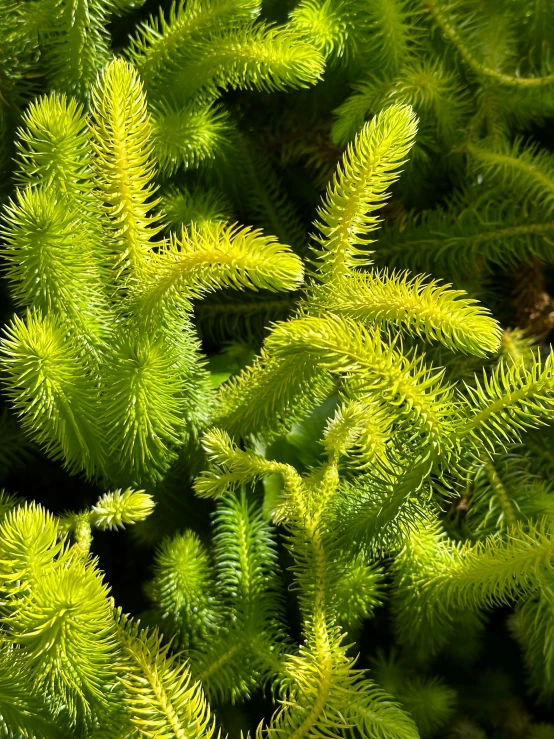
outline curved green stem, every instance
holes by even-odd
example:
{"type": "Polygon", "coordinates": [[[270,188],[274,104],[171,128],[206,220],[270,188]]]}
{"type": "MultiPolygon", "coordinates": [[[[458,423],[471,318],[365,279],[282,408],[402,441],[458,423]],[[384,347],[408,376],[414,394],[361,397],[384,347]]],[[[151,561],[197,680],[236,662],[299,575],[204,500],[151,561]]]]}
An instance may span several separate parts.
{"type": "Polygon", "coordinates": [[[454,26],[448,19],[445,14],[440,8],[437,0],[428,0],[424,4],[428,11],[432,15],[444,34],[451,42],[467,65],[476,73],[492,79],[502,85],[514,87],[523,87],[527,88],[548,86],[554,84],[554,74],[540,77],[520,77],[503,73],[490,67],[476,59],[472,52],[463,40],[454,26]]]}
{"type": "Polygon", "coordinates": [[[511,502],[507,491],[493,463],[488,459],[484,465],[490,484],[499,501],[507,526],[511,528],[516,525],[517,520],[512,502],[511,502]]]}

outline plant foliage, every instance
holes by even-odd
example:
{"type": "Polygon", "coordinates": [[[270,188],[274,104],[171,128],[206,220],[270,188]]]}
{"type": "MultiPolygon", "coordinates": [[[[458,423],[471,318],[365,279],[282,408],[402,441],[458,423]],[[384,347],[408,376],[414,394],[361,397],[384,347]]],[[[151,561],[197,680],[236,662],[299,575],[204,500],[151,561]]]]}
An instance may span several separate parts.
{"type": "Polygon", "coordinates": [[[8,738],[138,739],[237,738],[282,739],[546,738],[554,735],[550,709],[554,694],[554,385],[552,267],[554,148],[549,128],[554,114],[554,6],[551,1],[337,0],[191,0],[157,4],[120,0],[0,0],[0,247],[6,291],[1,339],[0,471],[8,492],[0,492],[0,734],[8,738]]]}

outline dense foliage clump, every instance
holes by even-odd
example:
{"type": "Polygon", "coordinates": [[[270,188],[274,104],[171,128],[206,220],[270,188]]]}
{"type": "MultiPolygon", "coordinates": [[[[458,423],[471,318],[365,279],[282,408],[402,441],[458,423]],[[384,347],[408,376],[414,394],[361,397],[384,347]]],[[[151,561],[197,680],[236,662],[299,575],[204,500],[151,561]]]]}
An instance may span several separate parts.
{"type": "Polygon", "coordinates": [[[554,5],[551,1],[301,0],[297,4],[254,0],[193,0],[171,4],[125,0],[0,0],[0,250],[4,272],[0,424],[0,734],[7,737],[84,739],[254,737],[258,739],[418,739],[547,739],[554,736],[554,382],[552,273],[554,225],[554,5]]]}

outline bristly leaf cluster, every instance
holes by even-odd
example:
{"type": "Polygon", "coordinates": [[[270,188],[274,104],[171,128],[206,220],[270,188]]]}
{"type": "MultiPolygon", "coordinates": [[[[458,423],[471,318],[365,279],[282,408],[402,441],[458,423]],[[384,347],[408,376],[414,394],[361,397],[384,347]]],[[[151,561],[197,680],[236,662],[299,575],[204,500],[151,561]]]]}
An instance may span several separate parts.
{"type": "Polygon", "coordinates": [[[552,263],[554,168],[549,122],[554,113],[554,3],[517,0],[184,0],[141,8],[141,0],[0,0],[0,250],[9,298],[1,340],[0,474],[9,492],[0,491],[0,735],[16,739],[209,739],[227,735],[231,739],[426,739],[547,739],[554,734],[547,707],[554,695],[554,436],[554,389],[552,263]]]}

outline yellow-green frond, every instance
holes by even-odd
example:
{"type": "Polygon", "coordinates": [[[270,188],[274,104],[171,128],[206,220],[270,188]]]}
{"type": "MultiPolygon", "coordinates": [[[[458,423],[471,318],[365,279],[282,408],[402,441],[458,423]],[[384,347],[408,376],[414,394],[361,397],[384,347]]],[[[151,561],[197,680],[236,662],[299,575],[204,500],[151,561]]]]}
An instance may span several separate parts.
{"type": "Polygon", "coordinates": [[[234,436],[247,436],[251,433],[264,433],[270,436],[289,428],[293,422],[305,416],[333,392],[333,381],[328,372],[312,362],[309,356],[297,353],[285,358],[272,356],[263,350],[252,365],[220,387],[215,412],[215,422],[234,436]]]}
{"type": "Polygon", "coordinates": [[[338,375],[356,380],[358,391],[369,397],[386,402],[395,407],[400,415],[406,414],[412,422],[421,423],[427,430],[434,443],[438,443],[449,427],[449,418],[453,411],[453,398],[451,389],[441,384],[442,371],[427,368],[416,354],[404,355],[392,344],[385,343],[378,331],[370,331],[350,319],[331,315],[325,318],[309,317],[296,319],[277,325],[266,341],[267,349],[283,359],[293,356],[304,355],[323,369],[338,375]]]}
{"type": "Polygon", "coordinates": [[[154,511],[155,502],[151,495],[141,490],[128,489],[124,491],[119,490],[103,495],[93,507],[90,512],[90,524],[101,530],[122,528],[126,525],[133,524],[146,519],[154,511]]]}
{"type": "Polygon", "coordinates": [[[169,655],[167,645],[163,645],[160,635],[155,631],[140,630],[139,625],[122,619],[119,626],[119,638],[125,654],[125,674],[122,680],[125,693],[124,702],[132,722],[142,736],[151,739],[209,739],[216,734],[214,720],[200,684],[193,681],[188,667],[179,655],[169,655]]]}
{"type": "Polygon", "coordinates": [[[28,311],[25,322],[16,316],[6,330],[1,347],[7,377],[5,381],[15,409],[21,416],[22,428],[53,457],[61,460],[71,471],[85,471],[90,477],[103,468],[104,452],[97,414],[93,411],[93,398],[97,392],[96,379],[85,363],[79,346],[63,325],[52,315],[43,316],[38,312],[28,311]]]}
{"type": "Polygon", "coordinates": [[[483,449],[489,453],[502,450],[509,444],[519,441],[522,433],[527,429],[543,425],[554,416],[554,357],[551,353],[543,363],[537,352],[533,362],[526,366],[523,362],[501,359],[490,374],[483,372],[482,379],[475,377],[475,384],[466,387],[466,396],[461,399],[463,414],[460,419],[456,434],[457,439],[470,445],[475,444],[477,450],[483,449]]]}
{"type": "Polygon", "coordinates": [[[381,325],[397,327],[428,341],[439,341],[452,350],[462,351],[480,356],[498,349],[500,337],[500,328],[487,309],[480,306],[462,290],[454,290],[448,285],[441,285],[434,281],[425,282],[425,275],[420,275],[410,279],[407,273],[384,273],[355,274],[339,281],[335,280],[327,287],[313,289],[309,304],[310,310],[322,313],[326,311],[351,318],[366,325],[381,325]]]}
{"type": "Polygon", "coordinates": [[[388,198],[387,189],[398,177],[397,171],[406,159],[417,131],[417,120],[411,107],[395,105],[384,111],[367,123],[349,147],[327,191],[324,205],[319,209],[317,227],[321,234],[315,238],[320,247],[317,251],[320,279],[325,282],[344,276],[357,267],[368,263],[368,253],[366,248],[370,241],[366,235],[376,229],[379,221],[373,213],[381,207],[388,198]]]}
{"type": "Polygon", "coordinates": [[[299,477],[293,468],[289,465],[267,460],[263,457],[250,451],[244,451],[239,449],[234,445],[226,432],[218,429],[213,429],[204,435],[204,447],[209,458],[217,469],[213,471],[205,471],[195,480],[195,489],[198,494],[204,497],[219,497],[228,490],[242,484],[251,483],[263,477],[273,474],[281,474],[286,482],[299,485],[299,477]]]}
{"type": "Polygon", "coordinates": [[[131,65],[120,59],[116,59],[105,66],[92,93],[92,116],[91,133],[95,155],[94,164],[96,180],[105,202],[110,222],[111,247],[114,253],[114,265],[119,273],[124,272],[129,280],[141,280],[152,249],[152,240],[160,228],[159,220],[151,211],[158,204],[153,198],[156,189],[153,180],[155,165],[152,155],[153,150],[152,127],[141,82],[136,72],[131,65]]]}
{"type": "Polygon", "coordinates": [[[261,231],[220,222],[213,222],[198,226],[194,223],[187,229],[183,229],[180,238],[172,237],[160,252],[153,256],[147,272],[149,279],[136,304],[143,315],[157,315],[161,308],[168,314],[190,306],[192,299],[219,288],[227,287],[257,290],[285,291],[297,288],[303,280],[303,266],[301,260],[288,248],[277,243],[275,237],[262,235],[261,231]]]}

